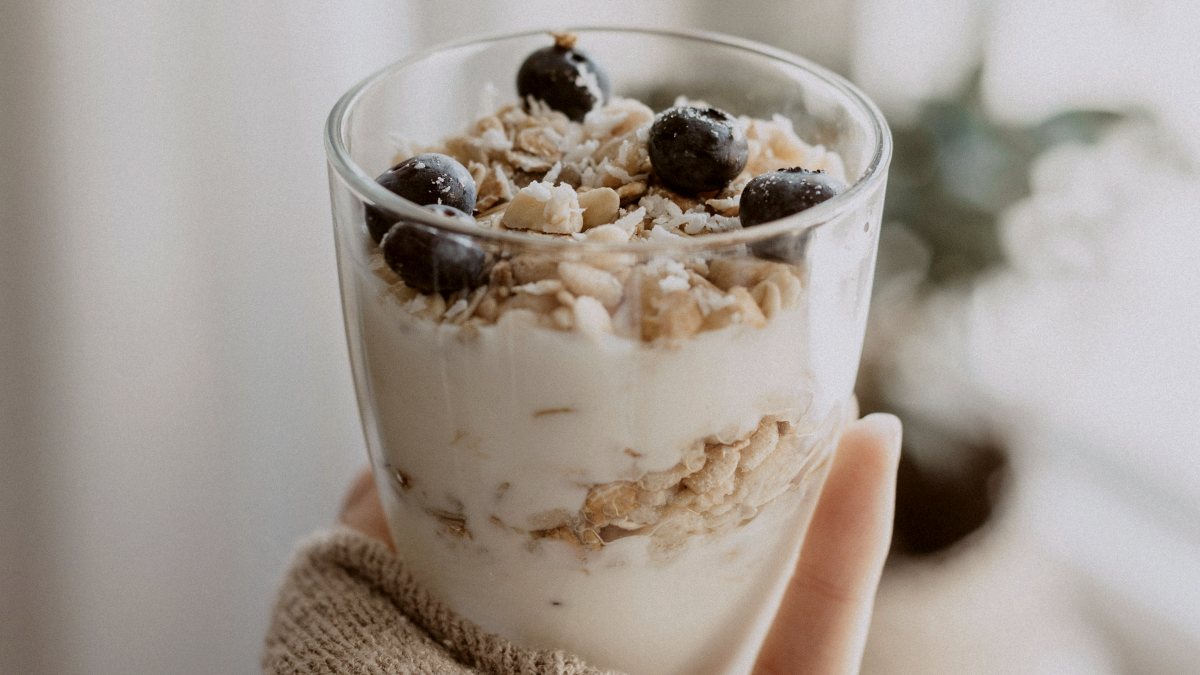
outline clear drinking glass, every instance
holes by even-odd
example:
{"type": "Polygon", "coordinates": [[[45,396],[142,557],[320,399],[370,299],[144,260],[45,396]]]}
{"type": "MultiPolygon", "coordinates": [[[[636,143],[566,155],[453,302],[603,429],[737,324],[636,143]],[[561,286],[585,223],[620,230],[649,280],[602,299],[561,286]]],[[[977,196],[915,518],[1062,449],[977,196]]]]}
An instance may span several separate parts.
{"type": "Polygon", "coordinates": [[[391,65],[350,90],[331,111],[326,136],[344,316],[361,415],[378,486],[399,551],[416,579],[452,609],[488,630],[525,646],[571,650],[596,665],[638,673],[739,673],[749,671],[793,565],[848,409],[861,351],[891,147],[889,132],[877,108],[847,81],[794,55],[741,40],[707,34],[606,28],[575,30],[581,47],[607,70],[615,95],[636,98],[661,111],[681,94],[744,116],[789,118],[801,138],[840,154],[851,187],[835,198],[780,221],[746,229],[659,241],[604,243],[474,227],[419,208],[377,185],[373,179],[396,161],[398,136],[430,143],[465,129],[481,114],[481,93],[492,86],[499,101],[516,100],[514,73],[526,55],[549,42],[543,31],[492,37],[440,47],[391,65]],[[600,304],[525,293],[528,311],[464,322],[456,312],[480,300],[463,292],[444,297],[406,290],[383,264],[364,223],[364,203],[424,224],[433,235],[476,243],[495,263],[566,274],[564,264],[611,270],[622,281],[609,322],[634,329],[613,330],[593,311],[600,304]],[[646,269],[706,276],[727,300],[705,307],[646,269]],[[764,261],[763,250],[786,251],[785,262],[764,261]]]}

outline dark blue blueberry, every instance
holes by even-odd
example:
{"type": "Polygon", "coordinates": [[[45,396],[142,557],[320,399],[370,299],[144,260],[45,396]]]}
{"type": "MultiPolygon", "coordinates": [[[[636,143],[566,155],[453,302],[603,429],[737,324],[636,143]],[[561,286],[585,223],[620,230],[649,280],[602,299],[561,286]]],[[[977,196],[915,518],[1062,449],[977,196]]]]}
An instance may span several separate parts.
{"type": "MultiPolygon", "coordinates": [[[[476,188],[473,178],[465,167],[452,157],[438,153],[423,153],[401,162],[377,178],[377,182],[394,193],[418,205],[439,204],[447,205],[468,214],[474,213],[476,198],[476,188]]],[[[378,243],[396,221],[396,217],[375,206],[367,205],[365,211],[367,227],[373,239],[378,243]]]]}
{"type": "Polygon", "coordinates": [[[542,101],[551,108],[561,112],[574,121],[581,121],[589,110],[607,101],[610,91],[607,75],[587,54],[575,48],[575,35],[555,35],[556,44],[538,50],[529,55],[521,65],[517,75],[517,89],[522,101],[527,104],[529,98],[542,101]]]}
{"type": "Polygon", "coordinates": [[[747,183],[740,198],[740,220],[743,227],[749,227],[779,219],[807,209],[829,199],[845,190],[845,184],[823,171],[810,171],[798,167],[778,170],[757,176],[747,183]]]}
{"type": "Polygon", "coordinates": [[[741,173],[747,163],[748,145],[744,132],[736,119],[725,111],[709,107],[680,106],[658,113],[651,127],[648,140],[649,157],[655,173],[664,184],[679,192],[691,194],[722,189],[741,173]]]}
{"type": "MultiPolygon", "coordinates": [[[[381,248],[387,265],[398,274],[407,285],[424,293],[438,292],[447,295],[464,288],[474,288],[486,283],[493,259],[478,245],[467,236],[437,230],[425,225],[401,220],[393,225],[382,239],[381,248]]],[[[474,219],[456,208],[444,205],[428,205],[423,207],[435,213],[458,219],[467,224],[474,224],[474,219]]]]}
{"type": "MultiPolygon", "coordinates": [[[[759,175],[747,183],[741,195],[739,217],[743,227],[749,227],[777,220],[802,211],[825,201],[844,191],[846,187],[842,182],[821,171],[810,171],[797,167],[779,170],[759,175]]],[[[796,262],[802,259],[807,233],[783,233],[769,240],[754,243],[751,247],[755,254],[762,258],[787,262],[796,262]]]]}

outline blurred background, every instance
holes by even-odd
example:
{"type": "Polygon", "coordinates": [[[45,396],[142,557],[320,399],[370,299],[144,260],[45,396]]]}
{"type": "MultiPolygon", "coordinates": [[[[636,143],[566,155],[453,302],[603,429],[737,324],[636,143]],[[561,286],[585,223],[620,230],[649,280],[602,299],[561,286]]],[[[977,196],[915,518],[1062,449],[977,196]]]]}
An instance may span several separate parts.
{"type": "Polygon", "coordinates": [[[1187,0],[883,0],[782,2],[386,2],[17,2],[0,6],[0,673],[253,673],[275,585],[296,540],[331,521],[347,479],[365,460],[341,325],[321,135],[323,119],[338,96],[358,79],[409,52],[469,34],[535,26],[594,23],[704,28],[745,36],[795,51],[851,77],[883,106],[897,141],[860,393],[865,408],[895,410],[907,423],[894,552],[882,583],[865,673],[1191,673],[1200,659],[1200,269],[1200,5],[1187,0]]]}

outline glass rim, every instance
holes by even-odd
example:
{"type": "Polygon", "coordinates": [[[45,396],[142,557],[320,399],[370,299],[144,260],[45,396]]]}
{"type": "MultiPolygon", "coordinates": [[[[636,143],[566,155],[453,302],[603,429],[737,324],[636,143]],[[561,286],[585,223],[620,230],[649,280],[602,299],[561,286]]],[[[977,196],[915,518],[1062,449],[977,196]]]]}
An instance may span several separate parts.
{"type": "Polygon", "coordinates": [[[892,152],[892,141],[889,127],[877,105],[852,83],[832,71],[790,52],[749,40],[709,31],[597,25],[591,26],[545,28],[490,33],[442,43],[409,55],[382,68],[355,84],[334,105],[325,124],[324,141],[328,162],[345,185],[361,199],[405,218],[439,230],[497,244],[515,245],[525,248],[560,251],[637,253],[642,255],[728,248],[764,240],[786,233],[801,233],[833,221],[855,208],[884,181],[892,152]],[[875,143],[871,159],[859,178],[843,192],[828,200],[798,213],[755,227],[680,237],[665,241],[596,242],[565,237],[542,237],[520,231],[485,228],[462,223],[450,217],[434,213],[384,188],[353,159],[346,144],[348,118],[359,98],[389,76],[439,53],[463,47],[547,34],[551,32],[638,34],[706,42],[747,52],[801,69],[837,90],[857,106],[870,122],[875,143]]]}

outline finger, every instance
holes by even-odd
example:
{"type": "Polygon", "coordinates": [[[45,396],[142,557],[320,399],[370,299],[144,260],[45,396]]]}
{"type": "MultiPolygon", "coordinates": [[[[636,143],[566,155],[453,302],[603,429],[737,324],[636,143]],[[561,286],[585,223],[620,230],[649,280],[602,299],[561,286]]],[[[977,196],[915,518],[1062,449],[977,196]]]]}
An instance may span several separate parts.
{"type": "Polygon", "coordinates": [[[848,427],[841,440],[806,537],[798,565],[756,665],[756,675],[815,673],[825,674],[858,673],[877,586],[890,543],[901,435],[900,420],[889,414],[872,414],[848,427]]]}
{"type": "Polygon", "coordinates": [[[339,517],[340,522],[368,536],[381,540],[394,549],[394,547],[371,470],[367,469],[358,474],[351,484],[343,503],[339,517]]]}

